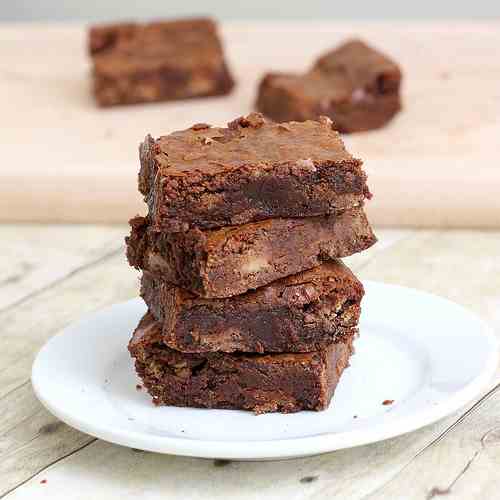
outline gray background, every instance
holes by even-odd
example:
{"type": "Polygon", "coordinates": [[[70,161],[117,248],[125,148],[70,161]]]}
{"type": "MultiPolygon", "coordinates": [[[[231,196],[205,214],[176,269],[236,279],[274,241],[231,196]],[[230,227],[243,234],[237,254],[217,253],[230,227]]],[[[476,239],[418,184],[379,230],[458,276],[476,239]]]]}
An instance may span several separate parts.
{"type": "Polygon", "coordinates": [[[392,0],[384,1],[364,0],[243,0],[186,0],[180,1],[164,0],[5,0],[0,0],[0,21],[58,21],[63,20],[86,21],[96,21],[126,18],[145,18],[208,14],[221,19],[286,19],[290,20],[311,19],[450,19],[488,19],[500,17],[500,0],[494,0],[392,0]]]}

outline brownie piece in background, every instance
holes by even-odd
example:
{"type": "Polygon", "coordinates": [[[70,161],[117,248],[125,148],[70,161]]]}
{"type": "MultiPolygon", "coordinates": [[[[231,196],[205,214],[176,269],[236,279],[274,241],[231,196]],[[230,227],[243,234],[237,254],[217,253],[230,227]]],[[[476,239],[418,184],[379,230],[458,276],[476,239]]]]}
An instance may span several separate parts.
{"type": "Polygon", "coordinates": [[[399,90],[402,76],[399,66],[386,56],[359,40],[352,40],[320,57],[309,71],[304,74],[278,73],[270,73],[264,76],[259,87],[257,102],[257,109],[275,121],[302,121],[317,118],[322,115],[330,117],[340,132],[352,132],[376,129],[386,124],[401,108],[401,104],[399,90]]]}
{"type": "Polygon", "coordinates": [[[268,284],[273,281],[317,266],[326,260],[345,257],[369,248],[377,241],[361,206],[325,216],[285,219],[280,218],[204,231],[195,228],[186,232],[172,233],[157,232],[151,226],[147,218],[137,217],[130,221],[132,229],[127,241],[127,256],[130,264],[138,269],[146,270],[160,278],[205,298],[220,298],[233,296],[268,284]]]}
{"type": "Polygon", "coordinates": [[[280,217],[288,218],[326,215],[338,210],[358,206],[370,195],[361,161],[351,156],[328,118],[300,123],[277,124],[266,120],[257,112],[228,124],[228,128],[219,128],[200,123],[188,129],[155,139],[148,135],[140,148],[141,167],[139,178],[139,188],[149,206],[149,216],[154,229],[170,232],[184,231],[192,227],[208,229],[280,217]]]}
{"type": "Polygon", "coordinates": [[[360,313],[360,303],[364,293],[363,286],[341,261],[331,261],[315,268],[273,282],[254,291],[224,299],[202,299],[145,271],[141,283],[141,294],[151,313],[162,326],[164,342],[171,348],[185,352],[234,351],[261,353],[268,352],[304,352],[313,351],[333,342],[340,341],[356,332],[360,313]]]}
{"type": "Polygon", "coordinates": [[[100,106],[106,106],[181,99],[194,97],[222,95],[227,93],[233,88],[233,80],[228,70],[214,21],[203,18],[153,22],[148,24],[126,23],[90,27],[88,39],[88,49],[92,60],[93,68],[92,72],[95,98],[100,106]]]}
{"type": "Polygon", "coordinates": [[[154,404],[208,408],[252,410],[257,413],[276,412],[288,413],[303,410],[323,410],[327,408],[343,371],[349,364],[349,358],[353,350],[354,333],[337,342],[308,353],[285,353],[260,355],[230,354],[215,352],[200,354],[183,353],[167,347],[162,343],[162,333],[159,325],[149,313],[142,318],[129,344],[129,351],[136,360],[136,370],[145,387],[152,396],[154,404]]]}

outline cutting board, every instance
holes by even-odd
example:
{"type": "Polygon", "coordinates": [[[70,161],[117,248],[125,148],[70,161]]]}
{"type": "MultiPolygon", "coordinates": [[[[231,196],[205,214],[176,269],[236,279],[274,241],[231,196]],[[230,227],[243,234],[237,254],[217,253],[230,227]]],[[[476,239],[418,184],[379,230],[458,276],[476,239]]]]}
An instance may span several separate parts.
{"type": "Polygon", "coordinates": [[[4,25],[0,27],[0,100],[1,106],[0,221],[81,222],[124,222],[135,214],[144,212],[144,205],[137,192],[138,144],[148,132],[157,136],[201,122],[221,125],[252,110],[258,80],[266,70],[305,70],[319,54],[351,36],[360,36],[399,61],[404,71],[403,110],[389,126],[377,131],[345,136],[350,152],[364,160],[374,198],[367,206],[374,225],[437,227],[500,227],[500,22],[473,24],[374,23],[368,24],[313,23],[233,23],[221,27],[229,61],[238,83],[232,96],[171,103],[143,105],[102,110],[96,107],[90,93],[89,62],[85,51],[86,27],[74,25],[4,25]]]}

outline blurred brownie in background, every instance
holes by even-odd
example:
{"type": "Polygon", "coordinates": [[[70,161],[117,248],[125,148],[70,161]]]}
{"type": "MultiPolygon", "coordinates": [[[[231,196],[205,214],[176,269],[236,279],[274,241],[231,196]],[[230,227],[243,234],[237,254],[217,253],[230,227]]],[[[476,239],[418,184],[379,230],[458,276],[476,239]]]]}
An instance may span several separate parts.
{"type": "Polygon", "coordinates": [[[257,102],[257,109],[277,122],[292,121],[303,121],[325,115],[332,119],[337,130],[345,133],[370,130],[382,127],[401,109],[401,104],[399,92],[402,74],[398,65],[386,56],[359,40],[351,40],[320,57],[306,74],[272,73],[265,75],[260,84],[257,102]]]}
{"type": "Polygon", "coordinates": [[[233,88],[234,83],[224,59],[223,49],[217,33],[216,25],[212,20],[203,18],[153,22],[148,24],[126,23],[90,27],[88,41],[88,48],[93,64],[93,89],[98,105],[103,106],[172,100],[226,94],[233,88]]]}

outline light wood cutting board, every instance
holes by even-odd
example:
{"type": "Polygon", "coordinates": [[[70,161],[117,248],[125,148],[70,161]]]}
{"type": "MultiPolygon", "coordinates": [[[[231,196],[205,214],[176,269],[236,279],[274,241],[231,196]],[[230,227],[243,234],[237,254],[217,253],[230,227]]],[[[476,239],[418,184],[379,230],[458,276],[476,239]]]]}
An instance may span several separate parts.
{"type": "Polygon", "coordinates": [[[500,22],[477,24],[434,24],[232,23],[222,26],[228,57],[237,80],[236,91],[228,97],[100,110],[96,107],[90,94],[89,65],[85,51],[85,28],[80,26],[0,25],[0,97],[2,126],[0,144],[0,221],[122,222],[145,209],[135,186],[138,168],[137,146],[147,132],[157,136],[202,121],[220,125],[252,110],[258,79],[267,70],[304,70],[317,55],[350,36],[360,36],[398,60],[404,69],[404,111],[387,127],[378,131],[347,136],[346,141],[352,153],[364,160],[374,198],[367,208],[375,225],[446,227],[500,227],[500,22]]]}

